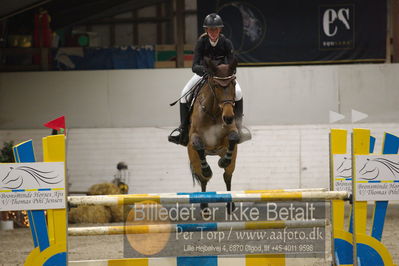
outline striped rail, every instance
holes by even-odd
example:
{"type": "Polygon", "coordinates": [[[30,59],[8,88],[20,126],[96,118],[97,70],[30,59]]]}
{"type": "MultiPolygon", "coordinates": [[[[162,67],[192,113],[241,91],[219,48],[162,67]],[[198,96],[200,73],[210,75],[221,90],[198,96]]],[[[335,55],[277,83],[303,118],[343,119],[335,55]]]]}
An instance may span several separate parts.
{"type": "Polygon", "coordinates": [[[261,191],[240,191],[236,192],[207,192],[185,193],[147,194],[115,195],[83,196],[69,196],[68,199],[70,206],[85,205],[100,205],[104,206],[125,205],[129,205],[137,203],[146,203],[175,204],[206,203],[229,202],[256,202],[279,201],[314,201],[337,200],[348,200],[350,196],[348,192],[342,191],[293,191],[273,192],[269,191],[265,192],[261,191]]]}
{"type": "Polygon", "coordinates": [[[68,228],[68,234],[72,236],[106,235],[129,234],[163,233],[197,232],[204,231],[219,231],[242,230],[280,229],[281,228],[303,228],[324,227],[328,225],[328,221],[324,219],[315,219],[313,220],[290,220],[286,221],[282,220],[276,221],[262,221],[240,222],[226,222],[208,223],[186,224],[162,224],[140,225],[116,226],[81,227],[68,228]]]}

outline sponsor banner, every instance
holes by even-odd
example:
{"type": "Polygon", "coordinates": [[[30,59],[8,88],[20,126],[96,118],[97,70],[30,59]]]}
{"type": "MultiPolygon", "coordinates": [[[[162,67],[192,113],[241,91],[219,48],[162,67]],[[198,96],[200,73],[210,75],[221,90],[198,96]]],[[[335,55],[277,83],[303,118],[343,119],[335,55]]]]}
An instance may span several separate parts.
{"type": "Polygon", "coordinates": [[[66,207],[65,198],[65,169],[64,162],[41,162],[37,163],[14,163],[0,164],[0,211],[21,210],[61,209],[66,207]]]}
{"type": "Polygon", "coordinates": [[[227,255],[232,256],[244,254],[283,254],[294,257],[325,257],[325,202],[279,202],[249,203],[236,203],[234,212],[228,213],[225,204],[215,203],[209,205],[207,215],[202,212],[199,204],[161,204],[146,202],[146,204],[137,204],[133,207],[127,206],[128,210],[124,240],[124,256],[133,258],[140,257],[210,256],[227,255]]]}
{"type": "Polygon", "coordinates": [[[395,154],[385,155],[356,155],[356,162],[355,182],[356,186],[356,200],[360,201],[385,200],[387,201],[392,200],[399,200],[399,155],[395,154]]]}
{"type": "Polygon", "coordinates": [[[221,15],[225,25],[223,32],[232,41],[240,63],[246,65],[290,64],[357,62],[384,62],[386,55],[387,5],[386,0],[377,1],[373,0],[310,0],[306,1],[298,0],[265,1],[261,0],[241,0],[235,1],[223,0],[219,1],[207,0],[200,0],[198,4],[198,35],[203,32],[202,24],[205,17],[208,13],[216,12],[221,15]]]}

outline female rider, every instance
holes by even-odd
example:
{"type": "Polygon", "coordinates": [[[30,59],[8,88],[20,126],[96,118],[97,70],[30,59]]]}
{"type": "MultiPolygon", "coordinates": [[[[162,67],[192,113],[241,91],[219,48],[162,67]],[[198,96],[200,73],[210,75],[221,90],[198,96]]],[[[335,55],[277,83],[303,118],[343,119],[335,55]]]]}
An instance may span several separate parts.
{"type": "MultiPolygon", "coordinates": [[[[221,17],[215,13],[213,13],[206,16],[204,20],[203,27],[205,29],[205,33],[201,35],[195,47],[192,70],[195,74],[188,82],[182,91],[181,96],[185,95],[202,77],[206,73],[206,69],[204,65],[204,57],[207,57],[219,64],[228,64],[234,59],[232,42],[221,33],[221,31],[224,26],[221,17]]],[[[188,131],[189,121],[188,114],[190,105],[185,97],[180,98],[180,118],[181,122],[180,126],[171,133],[168,138],[168,141],[186,146],[188,142],[188,131]],[[173,136],[174,132],[178,132],[179,134],[173,136]]],[[[244,141],[241,131],[243,111],[243,102],[241,89],[239,83],[236,81],[235,104],[234,109],[237,128],[238,128],[240,136],[240,142],[244,141]]]]}

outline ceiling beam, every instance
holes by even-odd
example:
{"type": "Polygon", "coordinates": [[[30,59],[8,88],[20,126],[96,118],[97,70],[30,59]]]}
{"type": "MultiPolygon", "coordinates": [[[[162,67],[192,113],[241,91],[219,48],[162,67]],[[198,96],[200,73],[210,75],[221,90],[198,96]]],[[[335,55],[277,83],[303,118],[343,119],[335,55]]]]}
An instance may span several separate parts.
{"type": "Polygon", "coordinates": [[[4,15],[1,18],[0,16],[0,21],[2,21],[19,14],[25,12],[43,5],[51,1],[52,0],[43,0],[41,1],[40,1],[31,5],[24,7],[21,8],[11,12],[11,13],[4,15]]]}
{"type": "Polygon", "coordinates": [[[172,19],[173,18],[165,17],[144,17],[142,18],[106,18],[99,20],[89,21],[84,24],[87,24],[91,25],[108,24],[124,24],[143,23],[155,23],[166,22],[172,19]]]}
{"type": "Polygon", "coordinates": [[[110,1],[111,6],[107,7],[102,10],[95,13],[89,13],[91,10],[87,10],[83,15],[72,20],[69,20],[67,16],[65,20],[60,27],[67,27],[80,24],[84,24],[90,21],[95,20],[101,19],[106,17],[110,17],[136,9],[154,5],[160,3],[164,2],[166,0],[145,0],[147,1],[139,0],[125,0],[123,1],[117,1],[120,3],[116,5],[114,0],[113,3],[110,1]],[[91,14],[92,15],[88,15],[88,13],[91,14]]]}

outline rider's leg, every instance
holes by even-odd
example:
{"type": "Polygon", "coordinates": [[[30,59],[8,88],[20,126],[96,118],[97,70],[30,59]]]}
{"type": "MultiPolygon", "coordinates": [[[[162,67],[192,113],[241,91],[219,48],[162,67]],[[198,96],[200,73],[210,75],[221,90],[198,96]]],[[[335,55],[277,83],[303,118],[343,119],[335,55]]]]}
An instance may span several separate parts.
{"type": "Polygon", "coordinates": [[[169,135],[168,140],[176,144],[180,144],[184,146],[186,146],[188,142],[188,122],[189,104],[180,102],[180,126],[176,129],[169,135]],[[175,132],[177,132],[177,135],[171,135],[175,132]]]}
{"type": "MultiPolygon", "coordinates": [[[[194,74],[190,80],[187,83],[183,89],[181,93],[181,96],[185,95],[198,81],[202,79],[202,77],[196,74],[194,74]]],[[[183,97],[180,101],[182,103],[186,103],[187,101],[187,97],[183,97]]]]}
{"type": "MultiPolygon", "coordinates": [[[[187,146],[188,140],[189,111],[189,107],[190,103],[187,103],[187,98],[189,97],[183,97],[180,101],[180,126],[171,133],[168,138],[169,141],[174,143],[184,145],[182,146],[187,146]],[[177,135],[172,136],[173,132],[177,132],[177,135]]],[[[183,89],[181,93],[181,96],[185,95],[201,78],[201,76],[194,74],[193,76],[188,82],[183,89]]]]}
{"type": "Polygon", "coordinates": [[[237,127],[240,139],[239,142],[240,143],[251,139],[251,135],[249,131],[247,132],[243,132],[242,130],[243,110],[243,98],[241,88],[238,82],[236,82],[235,103],[234,109],[236,125],[237,127]]]}
{"type": "Polygon", "coordinates": [[[236,80],[235,91],[235,108],[234,108],[236,123],[237,127],[240,131],[242,125],[243,109],[243,97],[242,93],[241,88],[238,82],[236,80]]]}

